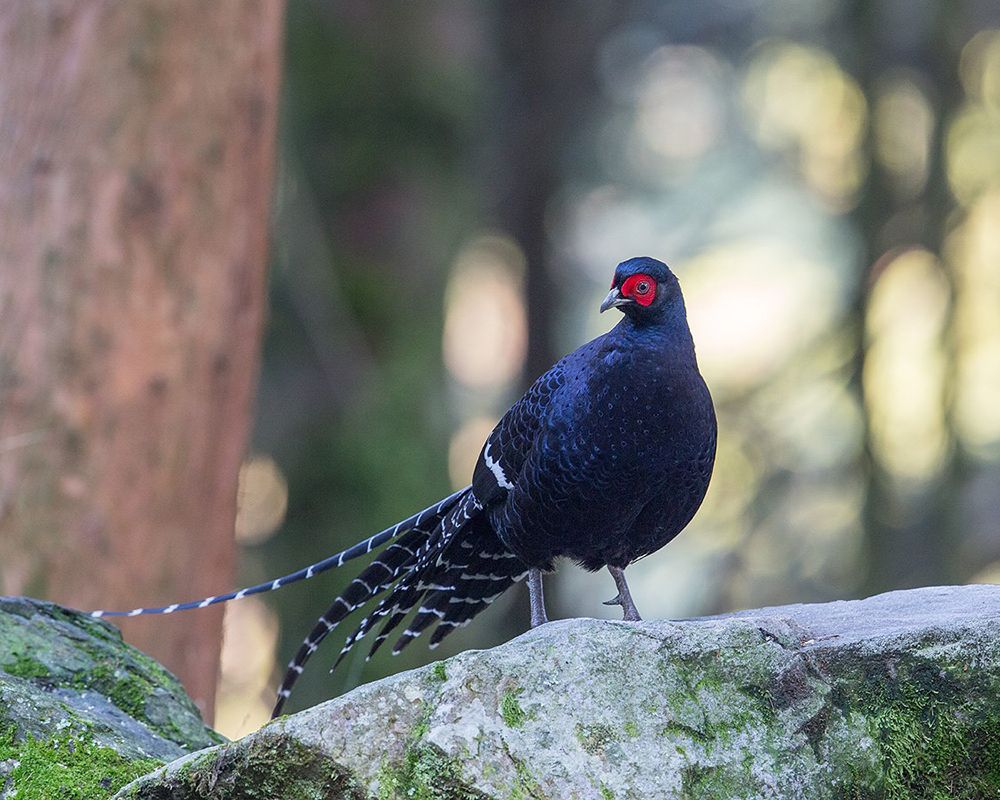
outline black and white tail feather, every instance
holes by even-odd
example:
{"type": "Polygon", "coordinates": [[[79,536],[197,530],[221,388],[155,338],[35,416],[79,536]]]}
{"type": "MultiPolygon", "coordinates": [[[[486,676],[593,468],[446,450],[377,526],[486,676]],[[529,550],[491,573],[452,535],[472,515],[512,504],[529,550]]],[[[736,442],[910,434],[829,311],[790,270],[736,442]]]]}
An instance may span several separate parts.
{"type": "MultiPolygon", "coordinates": [[[[620,263],[602,310],[620,305],[627,316],[610,332],[591,341],[557,362],[507,411],[487,439],[474,470],[471,485],[357,545],[288,576],[225,595],[166,607],[122,612],[93,612],[95,616],[134,616],[203,607],[278,588],[311,577],[385,545],[384,549],[345,589],[319,619],[288,666],[273,714],[279,714],[303,668],[322,642],[348,615],[372,601],[373,607],[347,639],[334,668],[362,638],[375,631],[369,654],[375,653],[402,622],[413,615],[392,648],[395,654],[434,625],[430,646],[473,619],[510,586],[530,573],[552,570],[552,559],[567,555],[591,570],[607,564],[615,578],[626,619],[639,619],[622,572],[626,564],[663,546],[685,526],[704,496],[714,459],[716,424],[710,396],[698,371],[679,287],[668,267],[655,259],[639,258],[620,263]],[[633,527],[607,530],[608,498],[619,497],[615,516],[633,527]],[[629,294],[624,285],[640,278],[651,293],[646,303],[629,294]],[[637,459],[628,470],[621,469],[615,453],[631,453],[637,459]],[[557,513],[569,503],[580,504],[565,516],[557,513]],[[654,424],[666,426],[650,441],[654,424]],[[644,499],[646,490],[655,491],[655,502],[644,499]],[[663,368],[647,369],[658,358],[663,368]],[[637,476],[644,491],[636,495],[637,476]]],[[[531,582],[532,624],[544,622],[544,606],[538,581],[531,582]]]]}
{"type": "Polygon", "coordinates": [[[460,493],[460,498],[431,526],[414,527],[389,546],[338,596],[312,629],[289,664],[279,691],[273,717],[280,713],[306,663],[326,637],[351,613],[375,598],[385,595],[348,638],[332,668],[336,668],[357,642],[381,623],[380,629],[368,653],[370,659],[398,625],[419,605],[413,618],[394,645],[392,652],[398,654],[432,624],[438,623],[429,643],[432,648],[454,630],[467,624],[508,588],[527,574],[527,566],[506,549],[482,514],[483,506],[471,487],[460,493]]]}
{"type": "Polygon", "coordinates": [[[279,715],[304,667],[324,639],[350,614],[371,601],[378,601],[346,640],[334,665],[334,669],[360,640],[378,627],[368,654],[369,659],[411,612],[413,616],[391,650],[395,655],[435,624],[429,643],[433,648],[455,629],[465,626],[500,595],[528,574],[529,565],[514,553],[489,519],[491,510],[505,501],[536,438],[543,409],[563,382],[563,361],[532,386],[504,417],[485,444],[475,468],[471,485],[348,549],[291,574],[235,592],[157,608],[91,612],[94,617],[122,617],[168,613],[204,607],[276,589],[309,578],[385,546],[375,559],[336,597],[328,610],[320,617],[289,664],[278,693],[272,716],[279,715]]]}
{"type": "Polygon", "coordinates": [[[340,552],[290,574],[259,584],[229,593],[161,607],[137,608],[127,611],[94,610],[88,613],[94,618],[119,617],[130,617],[155,614],[170,614],[175,612],[202,608],[252,595],[274,591],[296,582],[309,579],[328,570],[340,567],[348,561],[364,556],[389,541],[411,530],[423,528],[430,523],[437,524],[445,513],[467,492],[468,487],[452,494],[440,501],[380,532],[340,552]]]}
{"type": "Polygon", "coordinates": [[[392,653],[397,654],[435,622],[437,626],[429,642],[432,649],[453,630],[465,626],[509,587],[526,576],[528,567],[504,546],[482,514],[484,507],[471,485],[347,549],[290,574],[233,592],[165,606],[118,611],[99,610],[90,612],[92,617],[132,617],[197,609],[274,590],[313,577],[387,545],[369,565],[338,595],[307,636],[286,670],[272,715],[278,717],[305,665],[322,641],[350,614],[372,600],[385,595],[348,638],[335,663],[334,669],[360,640],[381,623],[368,655],[370,659],[394,630],[419,603],[415,615],[394,646],[392,653]]]}

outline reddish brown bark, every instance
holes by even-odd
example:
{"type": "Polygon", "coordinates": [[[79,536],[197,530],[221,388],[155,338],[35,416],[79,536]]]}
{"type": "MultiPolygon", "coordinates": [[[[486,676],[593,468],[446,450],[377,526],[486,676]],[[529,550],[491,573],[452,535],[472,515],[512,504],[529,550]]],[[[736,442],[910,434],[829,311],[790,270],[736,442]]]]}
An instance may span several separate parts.
{"type": "MultiPolygon", "coordinates": [[[[146,606],[224,591],[232,585],[237,471],[248,440],[265,297],[266,233],[272,182],[283,11],[281,1],[37,0],[0,6],[0,591],[28,593],[82,608],[146,606]]],[[[211,714],[221,636],[221,608],[171,617],[128,620],[126,638],[166,663],[184,682],[204,712],[211,714]]]]}

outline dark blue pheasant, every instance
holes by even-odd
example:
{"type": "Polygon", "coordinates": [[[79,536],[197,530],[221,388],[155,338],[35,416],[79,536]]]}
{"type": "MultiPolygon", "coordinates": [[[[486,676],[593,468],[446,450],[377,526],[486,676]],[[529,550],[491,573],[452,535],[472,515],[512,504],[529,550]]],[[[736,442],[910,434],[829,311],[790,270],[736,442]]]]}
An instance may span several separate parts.
{"type": "Polygon", "coordinates": [[[591,571],[607,566],[619,592],[609,603],[623,606],[625,620],[640,620],[623,574],[627,565],[663,547],[688,524],[703,500],[713,468],[716,444],[716,421],[710,394],[699,372],[679,282],[664,263],[645,256],[620,263],[600,311],[618,306],[625,316],[613,329],[560,360],[505,414],[484,445],[470,486],[351,548],[283,578],[221,596],[161,608],[116,612],[93,611],[94,616],[132,616],[197,608],[276,588],[311,577],[390,542],[374,561],[347,586],[313,628],[287,669],[273,714],[279,714],[305,664],[323,640],[345,617],[375,598],[382,597],[346,641],[337,663],[365,636],[378,627],[369,657],[415,608],[415,614],[392,649],[395,654],[432,625],[431,648],[456,628],[467,624],[514,583],[528,577],[532,626],[546,622],[541,575],[553,569],[555,558],[569,557],[591,571]]]}

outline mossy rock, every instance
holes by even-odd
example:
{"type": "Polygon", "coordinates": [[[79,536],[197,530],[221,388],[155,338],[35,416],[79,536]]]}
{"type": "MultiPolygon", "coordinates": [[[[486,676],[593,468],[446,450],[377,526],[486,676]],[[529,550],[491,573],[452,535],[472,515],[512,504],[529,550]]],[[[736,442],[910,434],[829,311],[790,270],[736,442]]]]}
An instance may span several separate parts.
{"type": "Polygon", "coordinates": [[[672,798],[718,800],[761,798],[844,800],[972,800],[1000,796],[1000,587],[969,585],[896,592],[861,601],[766,609],[710,619],[624,623],[582,619],[550,623],[494,650],[464,653],[441,664],[390,677],[298,714],[280,719],[240,741],[217,747],[175,763],[124,788],[118,797],[139,800],[270,797],[371,799],[542,798],[672,798]],[[279,785],[290,787],[286,793],[267,794],[279,785]]]}
{"type": "Polygon", "coordinates": [[[124,643],[117,629],[107,623],[50,603],[24,598],[0,597],[0,797],[21,800],[90,800],[109,796],[124,784],[159,765],[225,740],[202,723],[199,713],[175,677],[150,658],[124,643]]]}

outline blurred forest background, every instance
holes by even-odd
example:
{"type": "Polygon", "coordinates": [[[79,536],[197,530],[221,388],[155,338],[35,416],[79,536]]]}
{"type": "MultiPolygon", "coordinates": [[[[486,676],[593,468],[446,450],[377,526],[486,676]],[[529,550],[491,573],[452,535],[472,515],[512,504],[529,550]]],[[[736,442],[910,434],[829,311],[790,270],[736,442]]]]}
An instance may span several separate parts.
{"type": "MultiPolygon", "coordinates": [[[[272,578],[340,549],[467,483],[483,439],[519,392],[558,357],[617,321],[596,313],[616,262],[638,254],[663,258],[681,277],[702,368],[719,409],[721,450],[705,507],[678,541],[629,570],[643,615],[674,618],[770,604],[850,598],[909,586],[1000,580],[1000,5],[990,0],[706,0],[702,2],[485,2],[369,3],[362,0],[291,0],[286,7],[267,314],[251,444],[239,476],[236,573],[202,588],[209,593],[272,578]]],[[[227,607],[215,724],[231,736],[265,721],[282,667],[350,570],[227,607]]],[[[318,655],[291,699],[293,711],[394,671],[511,638],[527,627],[526,592],[516,589],[432,654],[419,642],[395,660],[384,651],[367,664],[361,647],[330,677],[338,636],[318,655]]],[[[550,616],[617,616],[594,599],[614,594],[610,577],[564,566],[547,583],[550,616]]],[[[159,585],[133,587],[146,605],[178,600],[159,585]]],[[[0,465],[24,440],[0,438],[0,465]]],[[[4,592],[29,590],[1,570],[4,592]]]]}

